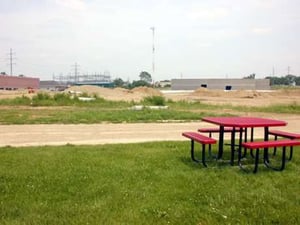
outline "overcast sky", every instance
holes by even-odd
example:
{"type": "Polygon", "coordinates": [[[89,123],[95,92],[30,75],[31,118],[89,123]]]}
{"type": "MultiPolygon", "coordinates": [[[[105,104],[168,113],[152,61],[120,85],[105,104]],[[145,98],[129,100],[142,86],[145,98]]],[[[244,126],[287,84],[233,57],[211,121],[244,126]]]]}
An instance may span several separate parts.
{"type": "Polygon", "coordinates": [[[155,80],[178,78],[241,78],[250,74],[255,73],[258,79],[274,74],[278,76],[287,75],[289,66],[291,74],[300,75],[300,0],[294,0],[113,0],[0,0],[0,70],[10,74],[8,55],[11,47],[15,53],[13,71],[15,75],[23,74],[27,76],[38,77],[42,80],[51,79],[53,75],[74,73],[74,64],[79,63],[79,73],[101,73],[109,71],[113,79],[118,77],[127,80],[138,80],[140,71],[148,71],[155,80]],[[155,74],[152,70],[152,31],[149,27],[155,27],[155,74]]]}

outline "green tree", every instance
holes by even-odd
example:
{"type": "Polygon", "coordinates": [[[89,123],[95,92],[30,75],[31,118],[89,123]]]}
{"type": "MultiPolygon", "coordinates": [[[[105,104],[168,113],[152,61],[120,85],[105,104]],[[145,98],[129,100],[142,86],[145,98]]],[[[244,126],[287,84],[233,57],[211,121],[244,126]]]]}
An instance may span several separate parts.
{"type": "Polygon", "coordinates": [[[151,74],[145,71],[142,71],[139,76],[141,81],[146,81],[144,82],[151,83],[152,81],[152,79],[151,74]]]}
{"type": "Polygon", "coordinates": [[[285,75],[287,76],[278,77],[272,76],[266,77],[266,79],[270,79],[270,82],[271,86],[274,85],[293,85],[295,83],[296,85],[300,85],[300,77],[293,75],[285,75]]]}
{"type": "Polygon", "coordinates": [[[137,81],[133,81],[131,85],[130,84],[130,88],[133,88],[143,86],[149,87],[151,85],[149,83],[143,80],[139,80],[137,81]]]}
{"type": "Polygon", "coordinates": [[[286,75],[286,78],[290,86],[291,85],[295,83],[296,76],[289,74],[290,75],[286,75]]]}
{"type": "Polygon", "coordinates": [[[243,78],[244,79],[255,79],[256,74],[254,73],[252,74],[250,74],[250,75],[243,78]]]}
{"type": "Polygon", "coordinates": [[[299,76],[295,78],[295,82],[297,86],[300,86],[300,76],[299,76]]]}
{"type": "Polygon", "coordinates": [[[121,78],[117,78],[113,81],[114,85],[114,86],[118,87],[122,87],[126,84],[125,83],[121,78]]]}

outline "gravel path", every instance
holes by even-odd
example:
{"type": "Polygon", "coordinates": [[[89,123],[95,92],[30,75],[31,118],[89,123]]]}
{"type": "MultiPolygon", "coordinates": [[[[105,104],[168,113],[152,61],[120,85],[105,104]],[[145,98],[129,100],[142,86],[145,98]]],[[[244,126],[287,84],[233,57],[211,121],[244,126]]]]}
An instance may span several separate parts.
{"type": "MultiPolygon", "coordinates": [[[[131,143],[153,141],[178,140],[186,140],[180,135],[184,131],[195,131],[200,127],[210,127],[214,125],[202,122],[191,122],[189,123],[147,123],[125,124],[95,124],[63,125],[59,124],[49,125],[0,125],[0,146],[27,146],[50,145],[79,144],[96,144],[119,143],[131,143]]],[[[276,119],[284,120],[288,122],[288,126],[277,128],[283,130],[300,133],[300,116],[286,116],[282,115],[280,118],[276,117],[276,119]]],[[[256,137],[263,137],[263,129],[256,129],[255,133],[256,137]]]]}

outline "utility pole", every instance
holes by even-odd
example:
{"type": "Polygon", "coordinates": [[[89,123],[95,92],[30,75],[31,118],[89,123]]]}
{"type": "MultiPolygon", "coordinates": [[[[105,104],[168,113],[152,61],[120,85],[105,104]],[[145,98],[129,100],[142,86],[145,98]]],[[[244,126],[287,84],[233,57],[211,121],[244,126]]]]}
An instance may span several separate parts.
{"type": "Polygon", "coordinates": [[[154,80],[155,66],[155,42],[154,44],[155,36],[155,27],[150,27],[150,28],[152,31],[152,71],[153,75],[152,79],[154,80]]]}
{"type": "Polygon", "coordinates": [[[10,52],[8,53],[9,57],[8,59],[10,63],[9,62],[10,68],[10,76],[14,75],[13,74],[13,65],[15,65],[15,63],[13,63],[13,59],[14,60],[17,58],[13,58],[13,55],[16,53],[13,53],[12,48],[10,48],[10,52]]]}
{"type": "Polygon", "coordinates": [[[72,66],[74,69],[75,82],[78,82],[78,78],[79,72],[78,73],[79,65],[76,63],[72,66]]]}
{"type": "Polygon", "coordinates": [[[288,66],[287,71],[288,69],[288,74],[286,75],[290,75],[290,66],[288,66]]]}

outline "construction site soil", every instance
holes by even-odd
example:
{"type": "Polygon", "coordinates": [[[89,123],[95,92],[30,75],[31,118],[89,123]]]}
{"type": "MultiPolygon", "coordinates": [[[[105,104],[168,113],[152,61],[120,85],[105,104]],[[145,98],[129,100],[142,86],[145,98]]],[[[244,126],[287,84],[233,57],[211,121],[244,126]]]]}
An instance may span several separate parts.
{"type": "MultiPolygon", "coordinates": [[[[200,122],[182,123],[152,123],[140,124],[99,124],[87,125],[83,124],[75,125],[63,125],[59,124],[45,125],[0,125],[0,146],[25,146],[48,145],[77,144],[91,144],[124,143],[175,140],[183,140],[181,132],[196,130],[200,127],[208,127],[213,125],[205,123],[200,122]]],[[[211,104],[227,104],[243,106],[265,106],[279,104],[281,105],[300,104],[300,89],[283,89],[271,91],[250,91],[246,90],[236,91],[230,91],[199,89],[191,92],[183,91],[159,91],[155,89],[142,87],[129,90],[120,88],[110,89],[91,86],[76,86],[65,90],[65,92],[78,93],[85,93],[89,95],[96,95],[108,100],[119,101],[133,101],[138,102],[147,96],[160,95],[168,99],[175,101],[183,100],[190,101],[199,101],[211,104]]],[[[267,117],[287,121],[288,125],[279,129],[294,132],[300,132],[300,115],[296,115],[269,113],[241,113],[241,115],[267,117]]],[[[24,96],[32,96],[37,93],[30,94],[25,90],[21,91],[0,91],[0,99],[24,96]]],[[[262,137],[263,129],[256,132],[257,137],[262,137]]],[[[56,92],[48,92],[52,94],[56,92]]]]}
{"type": "MultiPolygon", "coordinates": [[[[144,87],[140,87],[132,89],[116,88],[112,89],[93,86],[85,85],[83,86],[73,86],[65,90],[66,93],[83,93],[91,96],[96,95],[108,100],[119,101],[133,101],[138,102],[144,98],[144,97],[158,95],[163,96],[167,99],[170,99],[176,101],[180,100],[193,101],[200,101],[211,104],[227,104],[236,105],[259,106],[264,106],[276,104],[300,104],[300,88],[290,89],[284,89],[265,91],[243,90],[224,91],[222,90],[212,90],[201,88],[194,91],[160,91],[156,89],[144,87]]],[[[0,99],[7,98],[13,98],[23,96],[32,97],[35,93],[28,93],[28,90],[12,91],[6,91],[0,90],[0,99]]],[[[52,91],[50,94],[57,93],[52,91]]]]}

